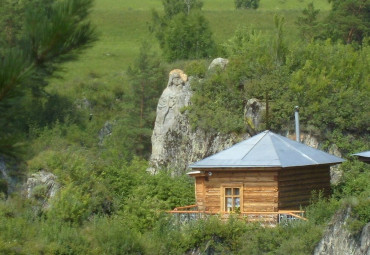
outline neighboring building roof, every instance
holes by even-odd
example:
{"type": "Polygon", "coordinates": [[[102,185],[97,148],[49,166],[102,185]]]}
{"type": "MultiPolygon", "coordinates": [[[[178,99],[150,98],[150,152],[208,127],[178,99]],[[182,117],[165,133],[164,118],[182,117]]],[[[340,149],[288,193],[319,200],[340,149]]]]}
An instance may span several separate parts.
{"type": "Polygon", "coordinates": [[[343,162],[343,159],[319,150],[313,148],[279,135],[267,130],[235,145],[225,150],[197,162],[188,167],[192,168],[246,168],[251,167],[255,168],[262,167],[290,167],[316,165],[335,164],[343,162]]]}
{"type": "Polygon", "coordinates": [[[366,151],[362,152],[353,154],[351,155],[363,157],[370,158],[370,151],[366,151]]]}
{"type": "Polygon", "coordinates": [[[363,152],[352,154],[353,156],[357,156],[360,161],[366,162],[370,162],[370,151],[365,151],[363,152]]]}

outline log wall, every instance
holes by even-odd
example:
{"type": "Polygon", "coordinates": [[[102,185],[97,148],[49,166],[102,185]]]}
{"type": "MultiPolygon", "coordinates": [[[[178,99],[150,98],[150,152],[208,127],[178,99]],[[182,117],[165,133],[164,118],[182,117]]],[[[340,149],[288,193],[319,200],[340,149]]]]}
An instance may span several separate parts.
{"type": "Polygon", "coordinates": [[[302,206],[308,205],[312,195],[312,191],[315,190],[317,191],[322,190],[327,197],[330,193],[330,166],[320,166],[318,167],[312,166],[309,167],[290,169],[285,168],[280,171],[278,177],[279,183],[278,187],[279,193],[279,210],[298,209],[302,206]]]}
{"type": "Polygon", "coordinates": [[[241,187],[241,212],[259,212],[278,211],[278,185],[277,181],[278,177],[278,170],[261,171],[253,170],[231,172],[230,170],[220,171],[214,171],[206,169],[213,173],[210,177],[207,172],[205,176],[196,177],[196,188],[195,186],[197,204],[199,209],[209,211],[216,213],[224,212],[223,189],[226,187],[241,187]]]}

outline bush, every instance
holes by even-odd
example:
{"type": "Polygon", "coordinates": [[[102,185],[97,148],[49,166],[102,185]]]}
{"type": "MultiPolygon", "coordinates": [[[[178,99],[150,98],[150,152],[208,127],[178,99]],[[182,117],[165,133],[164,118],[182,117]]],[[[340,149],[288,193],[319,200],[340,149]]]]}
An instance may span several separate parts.
{"type": "Polygon", "coordinates": [[[197,61],[192,61],[186,64],[184,71],[188,76],[194,76],[198,78],[204,78],[206,74],[207,70],[208,61],[196,60],[197,61]]]}
{"type": "Polygon", "coordinates": [[[259,0],[236,0],[234,1],[235,5],[235,8],[238,9],[257,9],[259,6],[259,0]]]}
{"type": "Polygon", "coordinates": [[[91,202],[91,198],[89,194],[84,194],[82,190],[78,187],[69,184],[68,186],[62,189],[56,198],[52,202],[50,210],[47,213],[48,218],[59,221],[69,223],[74,223],[81,224],[91,213],[89,206],[91,202]]]}
{"type": "Polygon", "coordinates": [[[198,12],[187,15],[181,13],[177,15],[169,21],[168,25],[164,30],[164,35],[162,45],[163,52],[168,61],[173,61],[181,59],[191,59],[208,58],[214,55],[215,51],[215,44],[212,38],[212,34],[207,21],[200,13],[198,12]]]}
{"type": "Polygon", "coordinates": [[[323,197],[323,195],[320,191],[319,193],[313,192],[311,201],[310,205],[305,208],[306,214],[306,216],[310,222],[317,225],[324,224],[329,221],[334,214],[336,210],[338,210],[340,204],[339,201],[333,198],[328,199],[328,198],[323,197]]]}
{"type": "Polygon", "coordinates": [[[140,237],[138,233],[133,229],[129,228],[127,223],[121,218],[116,216],[111,218],[105,217],[98,217],[94,218],[91,225],[88,230],[86,234],[91,237],[90,249],[94,251],[95,254],[110,254],[114,255],[123,254],[143,254],[143,248],[140,242],[140,237]]]}
{"type": "Polygon", "coordinates": [[[349,220],[348,227],[351,232],[351,233],[356,234],[360,233],[362,229],[366,224],[370,222],[370,198],[366,197],[359,200],[355,206],[353,206],[351,213],[351,217],[349,220]]]}

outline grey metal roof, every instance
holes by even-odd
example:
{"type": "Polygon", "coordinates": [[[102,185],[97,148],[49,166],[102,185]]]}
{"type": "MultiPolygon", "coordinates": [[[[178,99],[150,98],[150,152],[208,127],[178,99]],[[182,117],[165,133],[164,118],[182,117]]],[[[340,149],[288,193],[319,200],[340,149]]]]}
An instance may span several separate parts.
{"type": "Polygon", "coordinates": [[[315,165],[330,164],[335,164],[343,162],[343,159],[319,150],[313,148],[276,134],[267,130],[235,145],[227,149],[197,162],[189,166],[191,168],[223,168],[228,167],[232,168],[257,167],[289,167],[315,165]]]}
{"type": "Polygon", "coordinates": [[[370,158],[370,151],[366,151],[362,152],[353,154],[351,155],[363,157],[370,158]]]}

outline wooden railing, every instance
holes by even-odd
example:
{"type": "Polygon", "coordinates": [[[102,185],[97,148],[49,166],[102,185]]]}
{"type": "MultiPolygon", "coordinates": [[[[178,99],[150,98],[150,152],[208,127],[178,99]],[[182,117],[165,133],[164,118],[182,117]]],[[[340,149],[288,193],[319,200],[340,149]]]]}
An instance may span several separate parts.
{"type": "Polygon", "coordinates": [[[167,212],[176,216],[180,222],[184,222],[198,219],[207,217],[211,215],[218,215],[222,219],[227,219],[234,216],[244,220],[248,222],[259,222],[263,224],[273,225],[280,224],[286,224],[292,221],[297,220],[308,220],[303,216],[305,211],[299,210],[281,210],[274,212],[256,212],[224,213],[198,210],[197,205],[188,205],[190,206],[179,207],[167,212]]]}

